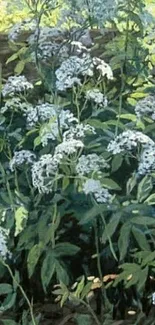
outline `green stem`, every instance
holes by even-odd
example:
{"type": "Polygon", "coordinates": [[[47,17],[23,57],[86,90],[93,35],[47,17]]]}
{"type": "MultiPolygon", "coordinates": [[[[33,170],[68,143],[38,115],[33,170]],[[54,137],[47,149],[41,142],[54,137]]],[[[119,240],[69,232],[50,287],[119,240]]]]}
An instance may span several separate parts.
{"type": "Polygon", "coordinates": [[[84,301],[80,299],[80,303],[84,305],[87,309],[91,315],[94,320],[96,324],[97,325],[101,325],[101,324],[98,319],[94,311],[89,304],[84,301]]]}
{"type": "Polygon", "coordinates": [[[7,269],[12,279],[16,285],[20,290],[23,296],[26,301],[29,308],[30,313],[32,322],[33,325],[37,325],[34,317],[33,308],[25,292],[22,287],[18,282],[14,276],[13,273],[8,264],[7,264],[3,261],[1,259],[1,262],[7,269]]]}

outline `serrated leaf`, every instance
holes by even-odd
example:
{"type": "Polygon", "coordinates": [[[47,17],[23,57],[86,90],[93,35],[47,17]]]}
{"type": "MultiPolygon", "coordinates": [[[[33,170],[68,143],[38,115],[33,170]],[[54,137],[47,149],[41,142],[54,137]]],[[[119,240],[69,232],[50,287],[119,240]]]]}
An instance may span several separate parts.
{"type": "Polygon", "coordinates": [[[123,119],[132,120],[130,121],[136,122],[137,118],[135,114],[122,114],[118,116],[122,119],[123,119]]]}
{"type": "Polygon", "coordinates": [[[118,245],[120,256],[120,261],[122,261],[126,255],[127,251],[129,247],[130,241],[130,237],[131,227],[130,223],[126,222],[122,227],[120,231],[120,237],[119,235],[118,245]]]}
{"type": "Polygon", "coordinates": [[[126,189],[127,195],[131,195],[130,194],[136,185],[137,183],[137,179],[136,174],[133,174],[131,178],[127,181],[126,189]]]}
{"type": "Polygon", "coordinates": [[[146,203],[149,205],[155,205],[155,193],[152,194],[143,202],[146,203]]]}
{"type": "Polygon", "coordinates": [[[148,273],[149,269],[147,265],[145,268],[140,271],[142,272],[139,272],[139,279],[137,287],[139,293],[140,292],[141,292],[142,289],[144,289],[148,276],[148,273]]]}
{"type": "Polygon", "coordinates": [[[76,320],[77,325],[92,325],[93,323],[91,316],[88,314],[77,314],[74,316],[75,322],[76,320]]]}
{"type": "Polygon", "coordinates": [[[80,248],[79,247],[68,242],[63,242],[65,243],[60,243],[56,244],[56,245],[54,249],[54,254],[56,257],[65,256],[73,256],[79,252],[80,250],[80,248]]]}
{"type": "Polygon", "coordinates": [[[153,188],[152,180],[151,177],[147,176],[145,176],[142,180],[138,186],[137,199],[139,203],[140,201],[140,203],[145,200],[152,190],[153,188]]]}
{"type": "Polygon", "coordinates": [[[45,292],[46,292],[46,290],[53,276],[56,269],[56,262],[54,254],[53,255],[52,251],[49,251],[46,255],[46,256],[43,262],[41,270],[41,278],[43,287],[45,292]]]}
{"type": "Polygon", "coordinates": [[[67,177],[63,177],[62,186],[62,190],[64,191],[68,186],[70,182],[68,177],[66,176],[67,177]]]}
{"type": "Polygon", "coordinates": [[[142,250],[148,250],[148,251],[150,250],[150,246],[143,231],[142,231],[134,226],[132,228],[132,232],[135,239],[139,246],[142,250]]]}
{"type": "Polygon", "coordinates": [[[18,52],[15,53],[8,58],[6,62],[7,65],[9,63],[16,60],[17,58],[18,60],[18,52]]]}
{"type": "Polygon", "coordinates": [[[33,275],[34,271],[35,268],[40,257],[42,253],[44,248],[44,245],[41,241],[40,243],[33,246],[28,255],[27,262],[29,278],[33,275]]]}
{"type": "Polygon", "coordinates": [[[26,207],[22,206],[18,208],[15,213],[15,236],[16,236],[23,231],[24,228],[26,224],[28,217],[28,211],[24,208],[26,207]]]}

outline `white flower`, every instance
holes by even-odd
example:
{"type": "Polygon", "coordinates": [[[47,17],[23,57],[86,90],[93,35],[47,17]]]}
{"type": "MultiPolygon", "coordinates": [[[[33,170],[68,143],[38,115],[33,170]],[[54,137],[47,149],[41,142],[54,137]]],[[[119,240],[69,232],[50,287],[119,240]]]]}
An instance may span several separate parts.
{"type": "Polygon", "coordinates": [[[135,112],[138,118],[145,116],[147,116],[147,115],[151,117],[152,117],[153,120],[155,120],[155,96],[149,96],[137,102],[137,103],[135,107],[135,112]]]}
{"type": "Polygon", "coordinates": [[[143,175],[155,170],[155,144],[151,145],[146,146],[146,147],[143,151],[143,152],[140,157],[140,160],[138,168],[138,174],[143,175]]]}
{"type": "Polygon", "coordinates": [[[80,80],[80,76],[85,76],[85,75],[89,76],[93,76],[93,66],[91,57],[87,54],[88,55],[84,55],[80,58],[76,56],[70,56],[67,60],[63,61],[60,67],[56,71],[56,78],[57,78],[56,82],[56,86],[58,90],[65,90],[72,87],[75,83],[80,85],[81,84],[80,80]]]}
{"type": "Polygon", "coordinates": [[[59,107],[55,105],[47,103],[38,104],[38,105],[34,107],[28,107],[28,108],[25,112],[25,114],[27,118],[27,124],[28,128],[34,127],[36,123],[41,122],[45,122],[51,118],[52,118],[56,119],[57,115],[57,111],[59,110],[59,107]]]}
{"type": "Polygon", "coordinates": [[[83,187],[83,191],[86,195],[91,194],[93,194],[95,198],[98,203],[106,203],[110,201],[112,197],[108,190],[102,187],[102,186],[99,180],[89,179],[84,183],[83,187]]]}
{"type": "Polygon", "coordinates": [[[100,174],[100,169],[104,168],[108,168],[108,165],[105,160],[101,157],[94,153],[95,154],[82,155],[78,160],[78,162],[76,166],[76,171],[78,175],[82,176],[87,175],[90,173],[96,173],[100,174]]]}
{"type": "Polygon", "coordinates": [[[36,157],[36,155],[30,151],[28,150],[20,150],[22,151],[15,152],[13,157],[10,162],[10,168],[13,172],[15,166],[19,166],[24,163],[28,164],[32,164],[34,161],[36,157]]]}
{"type": "Polygon", "coordinates": [[[2,93],[4,97],[10,96],[14,96],[16,93],[20,93],[26,91],[30,89],[33,89],[33,85],[29,82],[27,80],[25,76],[10,76],[7,81],[3,88],[2,93]]]}
{"type": "Polygon", "coordinates": [[[11,257],[11,255],[10,250],[9,252],[7,245],[8,247],[8,242],[9,230],[4,228],[0,226],[0,257],[5,260],[6,260],[7,257],[11,257]]]}
{"type": "Polygon", "coordinates": [[[60,144],[56,147],[55,152],[56,155],[59,154],[65,155],[63,154],[70,155],[76,153],[79,149],[83,149],[84,145],[82,141],[81,140],[69,139],[67,140],[65,140],[60,144]]]}
{"type": "Polygon", "coordinates": [[[69,130],[64,132],[63,137],[66,140],[76,138],[76,139],[80,138],[84,138],[87,133],[91,133],[96,134],[95,129],[94,127],[88,124],[85,124],[85,125],[81,123],[82,124],[78,124],[74,126],[71,126],[69,130]]]}
{"type": "Polygon", "coordinates": [[[8,39],[11,41],[15,42],[18,38],[22,31],[26,31],[26,30],[28,31],[32,30],[32,31],[36,29],[36,21],[31,19],[26,19],[21,22],[14,25],[10,30],[8,34],[8,39]]]}
{"type": "Polygon", "coordinates": [[[53,191],[53,187],[55,179],[56,174],[58,169],[59,164],[62,158],[62,155],[60,154],[56,154],[53,156],[50,154],[44,154],[46,155],[42,155],[39,161],[35,162],[32,167],[32,182],[34,187],[38,189],[40,193],[49,193],[53,191]]]}
{"type": "Polygon", "coordinates": [[[104,62],[106,61],[99,59],[101,58],[94,57],[93,59],[93,63],[95,67],[96,65],[96,69],[99,70],[100,74],[104,77],[105,75],[109,80],[113,79],[113,73],[111,67],[106,63],[104,62]]]}
{"type": "Polygon", "coordinates": [[[126,131],[125,131],[118,136],[117,136],[115,140],[112,140],[109,144],[107,149],[108,151],[113,153],[114,154],[120,153],[126,151],[130,151],[137,147],[139,143],[140,144],[144,147],[145,145],[152,144],[154,143],[152,139],[145,135],[141,132],[131,131],[133,130],[128,130],[126,131]]]}
{"type": "Polygon", "coordinates": [[[87,100],[91,100],[95,102],[97,104],[102,106],[102,105],[106,107],[107,105],[107,100],[104,96],[103,93],[100,92],[99,89],[91,89],[87,91],[86,94],[86,98],[87,100]]]}

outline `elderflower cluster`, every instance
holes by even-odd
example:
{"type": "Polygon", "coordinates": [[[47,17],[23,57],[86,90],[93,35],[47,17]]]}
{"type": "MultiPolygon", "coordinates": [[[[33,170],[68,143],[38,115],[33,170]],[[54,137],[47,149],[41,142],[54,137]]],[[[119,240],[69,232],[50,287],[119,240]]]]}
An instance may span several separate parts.
{"type": "MultiPolygon", "coordinates": [[[[65,30],[54,27],[41,27],[39,31],[37,29],[34,34],[29,37],[28,41],[31,47],[33,48],[37,41],[37,54],[38,58],[44,61],[45,61],[53,56],[58,56],[59,60],[60,61],[67,58],[68,56],[68,48],[64,43],[65,34],[65,30]]],[[[32,57],[34,57],[34,53],[32,50],[32,57]]]]}
{"type": "Polygon", "coordinates": [[[21,22],[14,25],[10,30],[8,34],[8,39],[13,42],[17,41],[18,38],[23,31],[32,31],[36,29],[36,21],[31,19],[26,19],[21,22]]]}
{"type": "Polygon", "coordinates": [[[69,140],[70,138],[70,140],[76,138],[76,139],[83,138],[84,138],[87,133],[94,134],[96,134],[95,129],[94,127],[88,124],[86,124],[80,123],[82,124],[76,124],[75,126],[71,126],[68,131],[65,131],[63,135],[63,137],[65,140],[69,140]]]}
{"type": "Polygon", "coordinates": [[[65,91],[66,89],[71,88],[76,84],[81,85],[81,77],[84,76],[92,77],[94,74],[94,69],[96,69],[102,77],[107,77],[108,80],[113,79],[113,74],[110,66],[102,60],[98,58],[94,57],[95,58],[91,58],[90,54],[86,53],[85,53],[81,56],[83,57],[74,56],[70,56],[67,60],[63,61],[61,65],[56,71],[56,85],[57,89],[61,91],[65,91]]]}
{"type": "Polygon", "coordinates": [[[4,97],[8,97],[7,96],[11,97],[18,93],[20,93],[26,91],[30,89],[33,89],[33,85],[28,81],[24,75],[20,76],[10,76],[7,81],[3,88],[2,93],[4,97]]]}
{"type": "Polygon", "coordinates": [[[69,88],[72,88],[74,84],[78,84],[81,85],[81,81],[79,77],[82,76],[93,76],[93,66],[92,61],[90,55],[83,55],[82,58],[75,56],[70,56],[67,60],[63,61],[61,65],[56,71],[56,86],[58,90],[63,91],[64,91],[69,88]]]}
{"type": "Polygon", "coordinates": [[[135,107],[135,112],[138,118],[140,118],[144,116],[150,116],[154,121],[155,119],[155,96],[150,95],[143,99],[137,102],[136,106],[135,107]]]}
{"type": "Polygon", "coordinates": [[[0,226],[0,257],[4,260],[6,260],[7,257],[11,257],[11,255],[10,250],[9,252],[7,245],[8,247],[8,242],[9,230],[4,228],[0,226]]]}
{"type": "Polygon", "coordinates": [[[99,176],[101,172],[99,171],[103,168],[108,168],[109,166],[105,160],[105,159],[101,157],[94,153],[95,154],[82,155],[78,160],[78,162],[76,166],[76,171],[79,176],[83,176],[88,175],[91,173],[97,173],[99,176]]]}
{"type": "Polygon", "coordinates": [[[112,19],[114,16],[116,11],[117,5],[117,1],[113,0],[76,0],[72,2],[68,0],[68,2],[67,0],[69,6],[72,4],[73,9],[77,15],[81,14],[82,17],[85,17],[85,19],[88,19],[88,17],[99,26],[102,27],[108,19],[112,19]],[[82,7],[82,12],[81,10],[82,7]]]}
{"type": "Polygon", "coordinates": [[[91,194],[93,195],[97,202],[98,203],[109,203],[112,198],[112,196],[107,189],[102,187],[101,182],[98,180],[91,179],[87,179],[83,186],[83,191],[86,195],[91,194]]]}
{"type": "Polygon", "coordinates": [[[143,146],[155,143],[149,137],[145,135],[141,132],[134,131],[130,130],[126,130],[128,131],[125,131],[118,136],[117,136],[115,140],[112,140],[109,144],[107,148],[108,151],[114,153],[112,154],[117,154],[126,151],[130,151],[137,147],[139,143],[140,144],[143,146]]]}
{"type": "Polygon", "coordinates": [[[40,161],[35,162],[32,167],[32,182],[34,187],[37,188],[40,193],[48,193],[52,192],[56,174],[58,169],[59,164],[62,158],[62,155],[60,154],[56,154],[53,156],[50,154],[45,154],[44,156],[43,154],[39,160],[40,161]]]}
{"type": "Polygon", "coordinates": [[[11,171],[13,171],[15,167],[15,166],[19,166],[23,164],[24,163],[28,164],[32,164],[34,161],[36,157],[36,155],[30,151],[28,150],[20,150],[22,151],[15,152],[13,157],[10,162],[10,167],[11,171]]]}
{"type": "Polygon", "coordinates": [[[103,95],[104,94],[100,92],[99,89],[91,89],[87,91],[86,94],[86,98],[87,100],[91,100],[95,103],[100,106],[102,106],[106,107],[107,105],[107,98],[103,95]]]}
{"type": "Polygon", "coordinates": [[[147,145],[145,149],[143,151],[140,157],[140,161],[138,167],[138,174],[140,175],[144,175],[149,173],[155,170],[155,143],[153,144],[147,145]]]}
{"type": "Polygon", "coordinates": [[[63,140],[63,142],[57,146],[55,151],[56,155],[59,154],[63,155],[66,154],[64,155],[69,155],[73,154],[77,152],[77,150],[82,149],[83,149],[84,145],[82,141],[80,140],[73,139],[69,139],[67,140],[63,140]]]}
{"type": "Polygon", "coordinates": [[[47,103],[38,104],[38,105],[34,107],[28,107],[28,108],[25,112],[27,123],[28,128],[32,128],[33,127],[39,122],[45,122],[51,118],[56,118],[57,114],[56,112],[59,110],[59,107],[55,105],[48,103],[47,103]]]}

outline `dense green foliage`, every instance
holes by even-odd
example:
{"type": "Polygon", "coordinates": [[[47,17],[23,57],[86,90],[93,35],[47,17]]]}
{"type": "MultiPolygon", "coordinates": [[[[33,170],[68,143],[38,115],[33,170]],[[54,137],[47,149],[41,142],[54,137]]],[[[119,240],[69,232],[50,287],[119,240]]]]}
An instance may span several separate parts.
{"type": "Polygon", "coordinates": [[[80,11],[81,1],[65,1],[63,8],[55,1],[37,0],[26,0],[27,14],[29,19],[13,27],[9,34],[9,41],[15,52],[7,63],[17,60],[15,75],[6,80],[1,76],[0,140],[0,180],[1,184],[0,199],[1,222],[0,227],[0,252],[1,256],[0,275],[1,279],[0,290],[1,305],[0,310],[4,313],[13,310],[15,317],[4,321],[4,324],[36,325],[41,323],[42,315],[38,315],[33,307],[33,303],[49,297],[54,300],[56,296],[62,306],[69,301],[74,305],[80,304],[85,306],[88,313],[83,315],[77,314],[75,320],[77,324],[96,324],[104,325],[113,324],[113,319],[125,317],[126,309],[135,308],[137,317],[134,324],[153,324],[151,319],[144,319],[155,299],[153,286],[155,267],[155,191],[155,103],[153,69],[155,60],[153,35],[155,20],[148,11],[143,0],[107,1],[82,1],[82,11],[80,11]],[[97,277],[100,315],[98,318],[91,305],[90,295],[95,287],[92,276],[97,277]],[[22,74],[28,62],[36,67],[34,80],[27,80],[22,74]],[[26,30],[29,34],[25,42],[19,42],[19,34],[26,30]],[[108,31],[112,36],[104,43],[108,31]]]}

